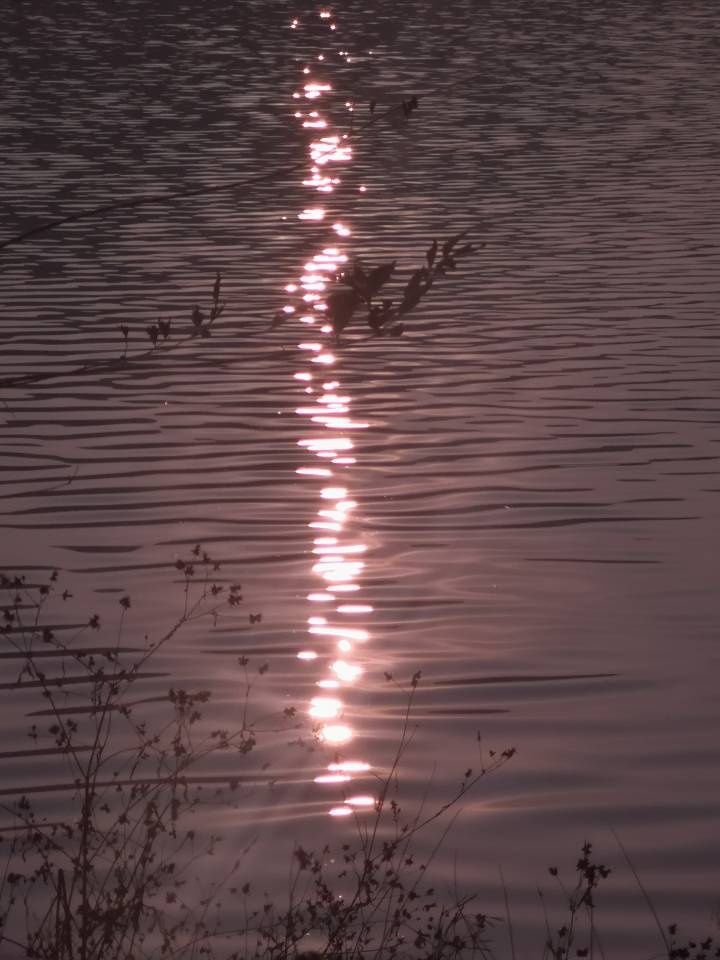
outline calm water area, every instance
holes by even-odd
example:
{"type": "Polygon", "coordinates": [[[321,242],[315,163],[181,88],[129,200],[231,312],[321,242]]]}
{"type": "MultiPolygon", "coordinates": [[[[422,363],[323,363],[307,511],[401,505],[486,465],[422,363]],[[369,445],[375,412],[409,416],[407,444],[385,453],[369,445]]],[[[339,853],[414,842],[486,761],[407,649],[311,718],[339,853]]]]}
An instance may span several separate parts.
{"type": "MultiPolygon", "coordinates": [[[[422,670],[400,773],[402,805],[442,805],[483,750],[516,747],[512,762],[478,785],[433,862],[435,888],[479,891],[479,907],[502,914],[501,865],[519,940],[539,955],[544,926],[536,888],[551,888],[548,865],[571,871],[586,838],[615,870],[601,895],[600,927],[609,957],[657,955],[658,932],[611,833],[621,836],[662,918],[712,932],[720,906],[719,566],[720,504],[720,8],[711,0],[539,4],[528,0],[425,0],[316,2],[3,3],[0,36],[0,244],[35,226],[123,198],[202,189],[202,193],[77,220],[0,249],[0,380],[38,372],[53,376],[0,387],[0,569],[39,578],[56,568],[71,596],[55,623],[117,622],[118,598],[131,595],[127,642],[161,633],[182,607],[182,582],[172,564],[199,542],[243,588],[243,606],[180,632],[137,688],[152,718],[163,716],[167,686],[200,686],[213,692],[213,710],[232,727],[244,696],[238,657],[269,666],[250,697],[258,717],[294,705],[303,728],[267,734],[236,771],[253,779],[234,808],[210,804],[208,814],[234,855],[256,837],[245,868],[280,897],[294,841],[311,847],[351,838],[399,741],[410,675],[422,670]],[[329,276],[359,256],[367,265],[396,260],[400,280],[421,264],[430,241],[462,232],[483,248],[430,291],[397,338],[374,338],[360,321],[335,344],[321,310],[329,276]],[[149,355],[146,328],[161,318],[187,325],[194,304],[207,311],[217,270],[226,307],[209,340],[171,341],[149,355]],[[129,327],[126,367],[91,366],[123,351],[122,325],[129,327]],[[407,119],[397,107],[414,94],[420,107],[407,119]]],[[[59,812],[66,801],[64,759],[26,750],[38,690],[17,684],[17,662],[2,658],[2,798],[33,791],[59,812]]]]}

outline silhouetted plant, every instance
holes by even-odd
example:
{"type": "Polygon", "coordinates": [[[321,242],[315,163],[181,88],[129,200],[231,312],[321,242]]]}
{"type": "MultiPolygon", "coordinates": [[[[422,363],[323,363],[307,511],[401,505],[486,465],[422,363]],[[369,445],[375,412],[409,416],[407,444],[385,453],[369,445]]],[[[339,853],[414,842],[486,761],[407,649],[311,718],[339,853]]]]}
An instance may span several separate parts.
{"type": "MultiPolygon", "coordinates": [[[[426,262],[412,273],[400,295],[394,299],[386,298],[378,300],[380,292],[394,278],[397,260],[370,268],[366,267],[360,259],[356,259],[351,268],[339,272],[335,278],[334,287],[326,298],[328,318],[337,339],[361,308],[365,310],[365,319],[373,334],[379,336],[399,336],[405,331],[402,318],[420,302],[438,279],[454,271],[460,260],[480,249],[470,243],[458,244],[467,236],[464,232],[448,239],[440,246],[437,240],[433,241],[426,253],[426,262]]],[[[272,328],[278,327],[289,316],[281,310],[273,319],[272,328]]]]}
{"type": "MultiPolygon", "coordinates": [[[[406,816],[400,802],[399,766],[411,738],[410,725],[413,697],[421,675],[416,673],[405,690],[408,698],[399,746],[388,774],[378,780],[374,810],[369,819],[356,816],[356,842],[344,842],[337,851],[327,846],[317,852],[296,846],[287,907],[280,909],[268,900],[247,915],[244,948],[236,956],[256,960],[319,960],[353,960],[366,956],[377,958],[423,958],[441,960],[491,956],[489,934],[496,919],[478,910],[475,895],[447,900],[434,889],[428,873],[433,859],[457,814],[456,808],[481,779],[500,768],[515,752],[511,749],[494,754],[487,766],[481,759],[478,771],[465,770],[456,793],[441,807],[427,814],[422,807],[406,816]],[[414,845],[417,838],[435,826],[442,827],[428,857],[421,858],[414,845]]],[[[252,894],[250,883],[243,888],[244,897],[252,894]]]]}
{"type": "MultiPolygon", "coordinates": [[[[221,274],[217,271],[211,297],[211,305],[207,316],[196,303],[191,314],[191,326],[181,332],[181,337],[185,339],[199,336],[204,337],[211,337],[211,329],[214,322],[223,313],[225,306],[225,302],[220,300],[220,295],[222,279],[221,274]]],[[[155,324],[149,325],[145,331],[151,342],[154,349],[157,345],[161,336],[163,340],[169,339],[171,332],[171,320],[160,320],[155,324]]],[[[126,356],[129,329],[124,324],[120,329],[124,339],[126,356]]]]}
{"type": "MultiPolygon", "coordinates": [[[[564,884],[557,867],[550,867],[549,872],[556,880],[566,904],[567,913],[561,925],[554,930],[551,929],[547,913],[545,912],[547,936],[542,960],[569,960],[570,956],[585,957],[594,954],[594,949],[597,945],[597,933],[595,927],[595,894],[600,882],[610,875],[611,869],[603,864],[594,862],[592,855],[592,844],[587,842],[582,845],[581,855],[576,864],[575,882],[570,888],[564,884]],[[580,937],[584,937],[584,942],[579,946],[580,937]]],[[[544,895],[539,891],[542,901],[544,895]]]]}
{"type": "Polygon", "coordinates": [[[145,333],[151,344],[150,349],[143,349],[133,354],[128,353],[132,331],[129,324],[120,324],[119,330],[122,337],[123,347],[122,353],[118,356],[106,359],[94,359],[69,371],[45,371],[25,374],[0,380],[0,388],[12,388],[61,376],[108,372],[114,370],[127,368],[129,363],[143,360],[153,355],[157,347],[170,339],[172,332],[178,333],[178,338],[170,345],[170,349],[197,337],[210,338],[214,322],[223,314],[225,307],[225,301],[220,299],[222,279],[220,272],[217,272],[211,295],[211,302],[207,314],[197,304],[193,307],[189,325],[180,328],[174,327],[171,320],[160,319],[155,323],[145,326],[145,333]]]}
{"type": "MultiPolygon", "coordinates": [[[[37,688],[46,702],[47,731],[34,724],[28,732],[34,743],[49,735],[55,752],[65,756],[70,776],[67,786],[78,812],[59,821],[40,813],[28,795],[0,807],[15,820],[15,829],[0,840],[8,853],[0,879],[0,940],[3,958],[12,946],[25,956],[53,960],[123,960],[142,955],[169,957],[214,935],[216,924],[208,919],[206,897],[198,904],[183,896],[200,838],[180,822],[199,804],[203,784],[211,783],[233,794],[241,782],[240,776],[208,776],[201,763],[220,751],[246,755],[254,749],[258,730],[247,709],[252,683],[245,657],[239,661],[245,677],[245,704],[239,729],[204,730],[200,722],[210,695],[207,690],[169,689],[167,696],[171,717],[156,730],[150,729],[130,697],[134,683],[150,675],[146,663],[184,626],[207,616],[216,621],[223,607],[241,604],[240,585],[218,583],[219,566],[198,544],[187,559],[178,559],[175,565],[183,579],[183,606],[175,622],[158,640],[139,647],[125,645],[126,619],[132,605],[129,596],[121,596],[118,626],[111,644],[89,645],[83,639],[102,628],[97,613],[70,639],[62,639],[56,629],[43,625],[45,608],[57,590],[58,574],[35,586],[22,577],[0,576],[0,588],[6,596],[0,633],[21,661],[17,686],[37,688]],[[69,700],[68,688],[88,683],[87,704],[69,700]],[[61,658],[61,670],[52,676],[44,668],[48,655],[61,658]],[[17,939],[17,925],[24,926],[25,941],[17,939]]],[[[209,888],[213,898],[240,864],[236,863],[228,875],[209,888]]],[[[290,707],[279,717],[281,729],[293,722],[294,712],[290,707]]],[[[210,854],[221,838],[210,834],[202,852],[210,854]]]]}
{"type": "Polygon", "coordinates": [[[363,307],[367,310],[366,320],[374,334],[396,336],[403,333],[404,325],[399,321],[421,301],[437,279],[455,270],[459,260],[475,252],[476,248],[469,243],[457,245],[467,235],[463,233],[447,239],[440,248],[437,240],[433,240],[426,254],[426,263],[412,273],[399,300],[383,299],[378,303],[376,299],[383,288],[393,277],[396,267],[396,260],[367,270],[358,259],[351,269],[338,273],[336,280],[342,289],[333,291],[327,299],[328,313],[334,332],[337,337],[348,324],[356,309],[363,307]]]}
{"type": "MultiPolygon", "coordinates": [[[[239,584],[220,582],[220,566],[199,545],[174,565],[182,577],[183,606],[173,625],[156,641],[130,647],[124,640],[132,604],[129,595],[119,598],[119,622],[111,643],[88,644],[87,637],[103,629],[99,615],[92,614],[72,638],[48,624],[50,598],[72,599],[68,589],[60,593],[56,572],[43,584],[0,574],[0,590],[5,594],[0,635],[21,661],[16,686],[36,688],[46,703],[47,731],[33,724],[27,733],[35,744],[49,735],[53,752],[64,756],[70,772],[66,787],[76,805],[75,814],[50,818],[26,795],[0,808],[13,817],[15,826],[0,839],[6,855],[0,870],[0,951],[41,960],[131,960],[141,957],[177,958],[222,957],[234,960],[356,960],[369,956],[379,960],[489,960],[500,955],[492,937],[501,919],[482,911],[473,896],[439,894],[431,882],[431,864],[471,789],[513,757],[514,749],[491,752],[487,763],[480,748],[477,767],[464,770],[455,793],[435,810],[406,813],[401,803],[401,763],[411,739],[412,706],[421,673],[399,687],[408,698],[398,747],[388,773],[378,778],[369,815],[356,812],[354,834],[336,850],[295,848],[288,902],[279,905],[262,892],[262,882],[243,880],[239,858],[196,898],[189,892],[197,857],[211,855],[222,838],[216,835],[199,836],[186,819],[200,805],[203,785],[210,783],[232,798],[246,778],[237,773],[208,775],[202,762],[221,752],[244,756],[254,751],[258,734],[268,729],[249,718],[248,703],[254,680],[246,657],[238,659],[245,678],[245,701],[238,730],[211,729],[203,715],[211,693],[174,687],[166,693],[170,716],[159,729],[150,729],[131,697],[133,685],[150,675],[147,662],[184,626],[206,616],[214,620],[243,601],[239,584]],[[69,696],[78,683],[88,684],[87,705],[81,708],[69,696]],[[51,675],[43,668],[49,657],[59,657],[63,668],[51,675]]],[[[551,928],[547,915],[543,960],[559,960],[603,954],[595,923],[596,892],[611,870],[593,858],[592,845],[586,842],[576,865],[575,884],[565,886],[556,867],[550,867],[566,906],[562,923],[551,928]]],[[[661,929],[666,960],[709,960],[720,955],[711,938],[680,940],[675,925],[661,929]]],[[[298,727],[293,707],[274,717],[272,731],[298,727]]]]}

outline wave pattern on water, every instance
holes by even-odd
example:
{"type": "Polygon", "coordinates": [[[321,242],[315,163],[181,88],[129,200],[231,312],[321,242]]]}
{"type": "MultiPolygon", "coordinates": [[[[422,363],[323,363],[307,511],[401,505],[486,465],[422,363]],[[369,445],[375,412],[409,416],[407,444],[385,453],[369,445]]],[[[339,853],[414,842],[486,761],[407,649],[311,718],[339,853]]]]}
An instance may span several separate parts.
{"type": "MultiPolygon", "coordinates": [[[[410,794],[442,798],[468,764],[478,722],[487,741],[518,746],[520,754],[470,810],[478,863],[501,863],[519,888],[517,913],[530,916],[535,880],[558,853],[610,823],[630,838],[658,904],[672,906],[679,885],[690,917],[708,911],[717,851],[716,653],[720,389],[717,88],[717,17],[712,4],[553,4],[408,1],[370,15],[359,0],[344,3],[333,40],[313,10],[292,34],[284,5],[211,3],[196,8],[96,5],[60,0],[51,11],[15,4],[2,31],[3,239],[45,221],[119,198],[202,185],[229,185],[275,169],[275,181],[70,224],[1,251],[0,380],[40,372],[51,378],[0,391],[0,568],[39,578],[57,567],[80,603],[112,619],[119,594],[133,595],[133,632],[158,630],[175,612],[172,562],[198,540],[222,560],[226,578],[243,580],[243,614],[187,635],[138,686],[138,696],[161,708],[168,674],[212,686],[223,711],[237,707],[237,681],[228,668],[242,654],[270,661],[267,702],[306,704],[317,694],[317,667],[295,657],[307,641],[307,594],[317,590],[307,524],[316,517],[321,480],[295,473],[309,466],[295,411],[308,401],[298,371],[299,318],[268,331],[289,280],[328,245],[327,225],[347,225],[336,245],[370,263],[395,259],[405,275],[421,262],[430,239],[465,230],[486,246],[411,313],[402,339],[370,339],[359,325],[336,351],[338,377],[360,423],[351,470],[356,542],[365,545],[363,588],[374,609],[364,680],[344,706],[359,751],[381,769],[397,736],[404,698],[384,677],[424,672],[416,703],[420,733],[403,771],[410,794]],[[353,157],[335,190],[321,195],[326,217],[297,219],[311,195],[296,165],[324,129],[303,125],[323,120],[352,143],[353,157]],[[160,318],[187,325],[195,303],[205,309],[217,269],[228,306],[212,337],[150,352],[145,328],[160,318]],[[372,98],[379,116],[414,93],[420,109],[364,126],[372,98]],[[321,117],[301,90],[306,65],[324,83],[321,117]],[[130,364],[77,371],[123,351],[120,325],[128,325],[130,364]],[[523,850],[523,868],[506,861],[516,847],[523,850]]],[[[271,814],[278,846],[301,826],[311,837],[327,806],[317,777],[327,761],[283,758],[277,743],[262,756],[277,763],[278,798],[271,814]]],[[[57,758],[20,750],[36,701],[27,687],[15,686],[6,721],[5,782],[39,790],[64,781],[57,758]]],[[[631,941],[636,931],[618,908],[617,925],[631,941]]],[[[478,880],[492,907],[491,869],[478,880]]]]}

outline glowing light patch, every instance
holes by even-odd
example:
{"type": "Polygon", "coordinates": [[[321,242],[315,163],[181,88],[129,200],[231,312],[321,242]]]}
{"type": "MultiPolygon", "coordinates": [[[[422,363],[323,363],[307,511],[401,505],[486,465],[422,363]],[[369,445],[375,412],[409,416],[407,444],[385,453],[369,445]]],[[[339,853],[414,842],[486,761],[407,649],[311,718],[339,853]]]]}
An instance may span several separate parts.
{"type": "Polygon", "coordinates": [[[330,679],[324,679],[316,682],[316,686],[317,686],[323,689],[337,689],[340,687],[340,683],[338,681],[330,679]]]}
{"type": "Polygon", "coordinates": [[[322,510],[318,511],[318,515],[331,521],[335,521],[343,524],[347,518],[347,510],[335,509],[333,510],[322,510]]]}
{"type": "Polygon", "coordinates": [[[344,500],[347,496],[347,489],[343,487],[325,487],[321,492],[321,497],[325,499],[338,500],[344,500]]]}
{"type": "Polygon", "coordinates": [[[296,474],[306,476],[323,477],[333,476],[331,471],[324,468],[304,467],[295,469],[296,474]]]}
{"type": "Polygon", "coordinates": [[[334,595],[330,593],[322,592],[315,592],[307,595],[307,599],[312,602],[320,603],[325,602],[329,602],[335,599],[334,595]]]}
{"type": "MultiPolygon", "coordinates": [[[[327,439],[323,438],[315,439],[303,439],[298,441],[298,445],[309,448],[311,451],[336,450],[345,450],[352,449],[354,445],[352,440],[348,438],[327,439]]],[[[313,376],[309,374],[308,377],[313,376]]]]}
{"type": "Polygon", "coordinates": [[[332,553],[340,555],[352,554],[356,554],[365,552],[367,548],[365,544],[348,544],[344,545],[336,545],[330,548],[322,548],[320,547],[313,551],[316,553],[332,553]]]}
{"type": "Polygon", "coordinates": [[[298,372],[294,374],[294,379],[302,381],[311,381],[313,378],[313,374],[306,372],[298,372]]]}
{"type": "Polygon", "coordinates": [[[368,772],[371,768],[370,764],[360,761],[348,760],[346,761],[330,763],[327,770],[332,771],[353,773],[368,772]]]}
{"type": "Polygon", "coordinates": [[[318,564],[313,567],[313,571],[316,572],[326,580],[333,584],[333,590],[335,584],[341,584],[349,581],[357,576],[365,565],[361,563],[345,563],[343,564],[329,564],[325,566],[318,564]]]}
{"type": "Polygon", "coordinates": [[[363,669],[359,666],[343,660],[338,660],[331,664],[330,668],[341,681],[348,683],[354,682],[363,674],[363,669]]]}
{"type": "Polygon", "coordinates": [[[335,774],[325,774],[314,778],[314,782],[320,784],[329,784],[347,782],[352,779],[349,775],[337,773],[335,774]]]}
{"type": "Polygon", "coordinates": [[[349,805],[355,807],[367,808],[375,806],[375,798],[369,795],[359,795],[348,798],[345,802],[349,805]]]}
{"type": "Polygon", "coordinates": [[[337,612],[344,614],[357,614],[372,613],[374,609],[371,605],[365,604],[344,604],[337,607],[337,612]]]}
{"type": "MultiPolygon", "coordinates": [[[[329,84],[323,84],[315,82],[311,82],[304,85],[305,97],[308,99],[317,99],[322,93],[332,89],[329,84]]],[[[307,69],[303,72],[310,73],[307,69]]]]}
{"type": "Polygon", "coordinates": [[[321,221],[325,216],[325,212],[324,208],[318,207],[316,208],[306,208],[298,215],[298,219],[303,220],[321,221]]]}
{"type": "Polygon", "coordinates": [[[326,427],[342,430],[355,429],[367,429],[370,425],[366,422],[354,421],[348,417],[334,416],[329,415],[321,418],[317,418],[318,422],[323,422],[326,427]]]}
{"type": "Polygon", "coordinates": [[[315,413],[318,408],[316,405],[311,407],[300,407],[295,409],[295,414],[302,415],[311,416],[315,413]]]}
{"type": "Polygon", "coordinates": [[[348,806],[338,806],[332,808],[328,811],[329,815],[333,817],[343,817],[351,815],[353,812],[353,808],[348,806]]]}
{"type": "Polygon", "coordinates": [[[302,660],[311,661],[317,659],[318,655],[315,651],[309,650],[304,650],[297,653],[297,658],[302,660]]]}
{"type": "MultiPolygon", "coordinates": [[[[311,717],[318,719],[334,719],[340,714],[343,705],[341,701],[335,698],[318,696],[313,698],[310,703],[310,708],[308,712],[311,717]]],[[[342,725],[337,725],[337,730],[345,730],[350,729],[342,725]]],[[[331,727],[325,727],[322,732],[324,737],[326,732],[331,727]]]]}
{"type": "Polygon", "coordinates": [[[338,395],[338,394],[327,392],[319,398],[319,403],[345,405],[350,404],[351,398],[348,396],[338,395]]]}
{"type": "Polygon", "coordinates": [[[335,744],[341,744],[350,741],[354,735],[352,728],[344,724],[328,724],[323,726],[320,732],[320,737],[328,743],[335,744]]]}

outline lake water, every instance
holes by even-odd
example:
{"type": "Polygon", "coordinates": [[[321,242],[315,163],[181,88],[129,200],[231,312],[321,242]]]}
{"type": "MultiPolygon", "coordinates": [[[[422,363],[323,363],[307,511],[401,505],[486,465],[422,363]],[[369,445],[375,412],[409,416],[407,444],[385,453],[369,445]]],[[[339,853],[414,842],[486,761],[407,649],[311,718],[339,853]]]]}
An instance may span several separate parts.
{"type": "MultiPolygon", "coordinates": [[[[501,865],[518,938],[540,950],[544,930],[536,887],[549,886],[548,865],[571,869],[585,838],[617,869],[605,887],[599,921],[609,957],[657,954],[658,934],[610,830],[617,830],[663,918],[712,931],[720,904],[718,669],[720,486],[720,144],[718,103],[720,18],[714,2],[556,3],[405,0],[394,5],[286,3],[84,4],[61,0],[53,5],[7,4],[2,37],[0,243],[37,225],[122,198],[207,187],[208,192],[71,222],[0,249],[0,379],[51,372],[0,392],[0,567],[35,577],[57,568],[73,597],[57,621],[115,620],[119,596],[133,597],[126,637],[156,635],[181,609],[182,587],[172,563],[199,541],[243,587],[244,605],[232,615],[185,630],[156,659],[159,676],[141,682],[148,699],[182,683],[209,687],[228,726],[238,716],[242,685],[237,656],[271,666],[252,694],[258,714],[291,705],[328,743],[313,750],[287,745],[287,734],[268,734],[247,764],[261,782],[235,811],[212,814],[236,849],[258,834],[247,868],[281,891],[293,840],[311,846],[353,835],[353,796],[371,796],[397,745],[408,695],[393,682],[423,671],[412,714],[414,735],[399,774],[405,804],[443,804],[483,749],[518,748],[511,763],[479,785],[435,860],[436,888],[478,889],[480,906],[502,914],[501,865]],[[336,345],[322,327],[322,276],[358,256],[370,264],[397,259],[400,279],[422,263],[429,241],[465,231],[482,249],[429,292],[398,338],[371,338],[359,322],[336,345]],[[190,340],[120,366],[79,367],[120,355],[125,324],[132,358],[147,351],[146,327],[161,318],[187,325],[194,303],[207,310],[216,270],[227,305],[210,340],[190,340]],[[342,783],[318,783],[337,753],[371,768],[342,783]],[[397,105],[413,94],[420,106],[407,120],[397,105]],[[271,332],[272,317],[286,304],[296,311],[271,332]]],[[[23,751],[38,692],[13,686],[17,664],[5,663],[3,788],[10,794],[60,782],[62,764],[23,751]]]]}

